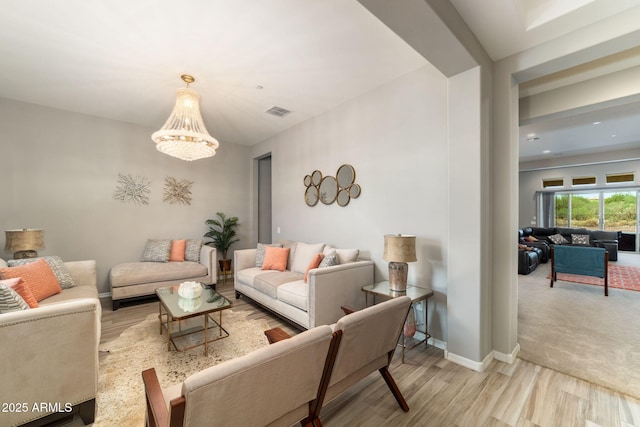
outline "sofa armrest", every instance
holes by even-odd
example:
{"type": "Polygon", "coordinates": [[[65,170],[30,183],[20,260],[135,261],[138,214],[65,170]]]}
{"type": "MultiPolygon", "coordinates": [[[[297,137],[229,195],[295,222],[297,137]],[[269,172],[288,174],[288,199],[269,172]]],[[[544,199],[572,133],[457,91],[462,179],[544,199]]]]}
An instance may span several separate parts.
{"type": "Polygon", "coordinates": [[[0,402],[13,402],[23,404],[27,412],[0,412],[0,425],[17,425],[46,416],[48,412],[33,411],[34,404],[39,406],[41,402],[60,402],[63,411],[69,405],[73,406],[95,399],[98,379],[98,347],[100,340],[100,324],[101,308],[98,298],[82,298],[26,310],[7,313],[0,315],[0,342],[6,343],[0,347],[0,360],[5,361],[0,369],[3,385],[0,389],[0,402]],[[5,345],[12,342],[19,345],[5,345]]]}
{"type": "Polygon", "coordinates": [[[217,280],[217,269],[216,265],[217,257],[217,251],[215,247],[207,245],[202,245],[200,252],[200,264],[204,265],[207,269],[208,273],[208,284],[216,284],[217,280]]]}
{"type": "Polygon", "coordinates": [[[310,270],[308,275],[309,295],[309,328],[325,324],[332,324],[344,315],[340,307],[344,305],[361,309],[364,305],[364,295],[362,291],[363,286],[374,283],[374,261],[359,261],[350,263],[310,270]]]}
{"type": "Polygon", "coordinates": [[[97,287],[96,270],[96,260],[85,260],[83,261],[77,261],[65,262],[64,264],[77,286],[90,286],[97,287]]]}
{"type": "Polygon", "coordinates": [[[234,250],[234,270],[235,272],[254,267],[256,266],[256,257],[257,249],[254,248],[250,249],[234,250]]]}

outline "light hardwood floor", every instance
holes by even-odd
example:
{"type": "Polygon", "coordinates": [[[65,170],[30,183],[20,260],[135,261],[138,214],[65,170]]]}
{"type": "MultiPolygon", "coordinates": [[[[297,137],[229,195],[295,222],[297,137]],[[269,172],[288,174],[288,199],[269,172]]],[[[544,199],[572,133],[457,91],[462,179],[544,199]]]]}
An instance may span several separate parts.
{"type": "MultiPolygon", "coordinates": [[[[326,427],[339,426],[515,426],[530,427],[537,426],[640,427],[640,401],[537,365],[520,360],[511,365],[494,360],[485,372],[479,373],[457,365],[444,359],[443,351],[434,347],[421,346],[407,352],[405,365],[401,363],[398,351],[390,369],[411,409],[407,414],[400,410],[380,375],[373,374],[321,410],[321,419],[326,427]]],[[[110,301],[103,301],[102,342],[116,338],[126,328],[146,318],[148,314],[157,312],[158,302],[150,302],[123,306],[116,312],[111,311],[110,301]]],[[[234,302],[234,311],[252,311],[251,318],[265,319],[271,327],[279,326],[291,333],[299,332],[289,324],[270,314],[244,298],[235,301],[232,284],[219,287],[219,291],[234,302]]]]}

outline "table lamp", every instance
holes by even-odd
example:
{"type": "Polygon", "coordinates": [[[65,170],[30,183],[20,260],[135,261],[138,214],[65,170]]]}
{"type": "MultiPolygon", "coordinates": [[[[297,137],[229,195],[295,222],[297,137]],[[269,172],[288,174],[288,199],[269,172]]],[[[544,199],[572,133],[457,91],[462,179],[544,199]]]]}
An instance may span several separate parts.
{"type": "Polygon", "coordinates": [[[34,258],[38,256],[36,249],[44,248],[44,231],[39,229],[22,229],[18,230],[5,230],[6,240],[5,251],[14,252],[14,259],[34,258]]]}
{"type": "Polygon", "coordinates": [[[409,235],[384,235],[384,260],[389,261],[389,275],[390,289],[394,291],[406,291],[407,284],[408,262],[413,262],[417,261],[416,255],[415,244],[416,237],[409,235]]]}

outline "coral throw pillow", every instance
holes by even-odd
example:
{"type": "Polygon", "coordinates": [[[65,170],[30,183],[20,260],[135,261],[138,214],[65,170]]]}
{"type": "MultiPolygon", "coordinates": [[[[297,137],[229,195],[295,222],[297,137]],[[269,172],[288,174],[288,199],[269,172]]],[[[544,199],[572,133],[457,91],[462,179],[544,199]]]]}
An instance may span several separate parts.
{"type": "MultiPolygon", "coordinates": [[[[20,277],[38,302],[53,295],[60,293],[62,290],[59,283],[49,265],[44,259],[20,266],[0,269],[0,275],[5,279],[20,277]]],[[[21,294],[19,290],[14,288],[32,308],[33,307],[29,301],[21,294]]]]}
{"type": "Polygon", "coordinates": [[[312,269],[318,268],[324,257],[324,254],[320,253],[316,254],[310,263],[305,273],[304,278],[304,282],[307,283],[308,275],[309,271],[312,269]]]}
{"type": "Polygon", "coordinates": [[[181,262],[185,260],[186,239],[184,240],[172,240],[171,245],[169,260],[170,262],[173,261],[181,262]]]}
{"type": "Polygon", "coordinates": [[[272,270],[285,271],[287,264],[289,252],[290,248],[282,248],[267,246],[265,249],[265,254],[263,264],[261,268],[263,270],[272,270]]]}

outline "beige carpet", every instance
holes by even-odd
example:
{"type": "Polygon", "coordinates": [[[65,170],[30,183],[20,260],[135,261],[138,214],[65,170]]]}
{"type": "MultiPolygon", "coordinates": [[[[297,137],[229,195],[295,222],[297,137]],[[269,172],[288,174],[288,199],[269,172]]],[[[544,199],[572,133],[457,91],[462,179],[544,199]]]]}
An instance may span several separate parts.
{"type": "Polygon", "coordinates": [[[203,347],[191,349],[183,353],[167,352],[166,335],[159,335],[158,319],[156,314],[151,315],[144,321],[124,331],[119,338],[101,346],[101,351],[109,351],[100,355],[99,382],[97,400],[97,414],[94,427],[112,427],[143,426],[145,418],[145,400],[141,372],[152,367],[156,369],[161,386],[166,387],[180,382],[189,375],[205,368],[242,355],[268,344],[263,332],[268,326],[266,322],[247,319],[248,312],[236,312],[224,310],[222,325],[230,333],[230,337],[214,342],[209,349],[209,356],[205,358],[203,347]]]}
{"type": "Polygon", "coordinates": [[[608,297],[604,296],[601,287],[562,281],[557,281],[551,289],[545,276],[549,273],[550,264],[543,264],[531,275],[519,276],[518,341],[521,347],[519,357],[525,360],[640,398],[640,292],[610,288],[608,297]]]}

